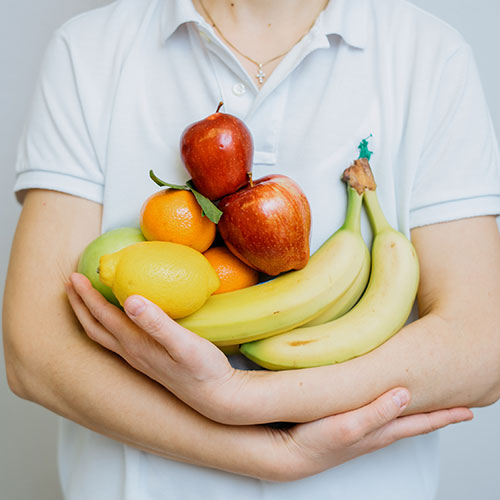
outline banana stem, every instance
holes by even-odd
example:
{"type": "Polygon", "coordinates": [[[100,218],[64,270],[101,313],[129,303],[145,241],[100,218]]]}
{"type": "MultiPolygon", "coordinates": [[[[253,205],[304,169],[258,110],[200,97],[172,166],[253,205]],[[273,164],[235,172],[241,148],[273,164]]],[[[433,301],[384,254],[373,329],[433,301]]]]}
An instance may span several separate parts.
{"type": "Polygon", "coordinates": [[[355,189],[348,185],[348,193],[347,208],[345,220],[342,228],[348,230],[355,232],[360,232],[360,222],[361,210],[363,198],[363,194],[359,194],[355,189]]]}
{"type": "Polygon", "coordinates": [[[376,190],[371,190],[367,189],[364,194],[364,200],[367,212],[374,234],[380,233],[388,229],[392,229],[383,212],[376,194],[376,190]]]}

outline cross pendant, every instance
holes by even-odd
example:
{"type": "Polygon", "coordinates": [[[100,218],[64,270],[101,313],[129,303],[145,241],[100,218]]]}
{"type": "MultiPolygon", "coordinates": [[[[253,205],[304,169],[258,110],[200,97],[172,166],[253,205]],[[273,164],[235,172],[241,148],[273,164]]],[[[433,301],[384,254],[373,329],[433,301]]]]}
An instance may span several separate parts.
{"type": "Polygon", "coordinates": [[[255,75],[260,84],[262,84],[266,76],[267,75],[263,72],[262,65],[263,64],[259,64],[258,66],[259,70],[257,74],[255,75]]]}

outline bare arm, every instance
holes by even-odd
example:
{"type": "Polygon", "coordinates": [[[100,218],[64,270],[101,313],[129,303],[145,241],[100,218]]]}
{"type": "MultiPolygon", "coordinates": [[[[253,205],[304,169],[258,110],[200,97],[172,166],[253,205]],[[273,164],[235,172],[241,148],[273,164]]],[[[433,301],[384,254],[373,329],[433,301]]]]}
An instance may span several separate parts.
{"type": "MultiPolygon", "coordinates": [[[[51,191],[33,190],[27,195],[13,246],[5,293],[3,327],[7,374],[10,386],[15,393],[93,430],[134,447],[171,459],[270,480],[292,480],[311,475],[387,445],[399,439],[430,431],[452,423],[470,419],[473,415],[465,409],[419,416],[397,418],[407,405],[408,391],[401,389],[391,390],[367,406],[355,411],[296,426],[288,431],[279,431],[261,426],[228,426],[207,419],[180,401],[162,386],[134,369],[119,357],[90,340],[84,333],[67,300],[64,286],[84,246],[99,233],[101,209],[98,204],[51,191]],[[394,396],[402,393],[403,399],[394,396]]],[[[96,322],[74,292],[69,289],[72,303],[95,326],[96,322]]]]}
{"type": "Polygon", "coordinates": [[[232,369],[227,361],[212,344],[179,326],[152,304],[139,297],[130,297],[124,305],[128,318],[105,303],[84,278],[77,275],[73,277],[74,287],[98,322],[90,324],[81,318],[89,335],[106,347],[116,352],[136,368],[167,387],[185,402],[213,420],[237,425],[281,421],[304,422],[361,407],[393,386],[409,387],[413,396],[407,414],[461,406],[480,406],[493,403],[500,397],[500,337],[498,332],[500,285],[500,240],[494,217],[481,217],[420,228],[412,233],[421,263],[422,277],[418,297],[422,318],[405,327],[385,344],[365,356],[340,364],[310,369],[279,372],[243,372],[232,369]],[[147,308],[138,314],[132,310],[133,299],[145,302],[147,308]],[[189,353],[172,361],[180,353],[189,353]]]}
{"type": "Polygon", "coordinates": [[[479,217],[418,228],[411,233],[421,263],[421,281],[418,294],[418,302],[421,318],[405,327],[385,344],[365,356],[340,364],[314,369],[275,373],[257,373],[253,375],[275,391],[264,404],[265,409],[271,412],[271,401],[283,393],[285,384],[292,400],[301,402],[295,405],[284,403],[285,411],[280,417],[290,416],[299,420],[320,417],[323,412],[336,412],[358,407],[390,386],[401,385],[408,387],[412,394],[412,403],[405,412],[409,413],[461,406],[486,406],[500,399],[500,238],[494,217],[479,217]]]}
{"type": "MultiPolygon", "coordinates": [[[[119,357],[95,344],[84,334],[69,305],[64,288],[68,276],[75,268],[78,257],[85,245],[99,234],[101,207],[95,203],[58,193],[45,191],[32,191],[27,195],[13,246],[5,294],[4,313],[4,333],[7,371],[11,387],[18,394],[91,429],[144,450],[181,461],[188,460],[192,463],[230,469],[230,465],[214,453],[219,439],[231,433],[231,429],[207,420],[175,398],[162,387],[125,364],[119,357]],[[213,450],[206,446],[193,447],[192,442],[203,443],[203,436],[209,436],[214,444],[213,450]]],[[[258,432],[250,428],[238,438],[261,439],[258,432]]],[[[243,471],[247,466],[234,455],[235,464],[234,471],[243,471]]]]}

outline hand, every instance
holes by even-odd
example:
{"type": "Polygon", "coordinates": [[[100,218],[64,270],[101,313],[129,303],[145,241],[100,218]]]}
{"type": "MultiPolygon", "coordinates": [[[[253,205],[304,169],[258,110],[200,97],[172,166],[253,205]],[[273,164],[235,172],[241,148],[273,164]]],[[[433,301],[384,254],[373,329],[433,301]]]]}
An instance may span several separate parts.
{"type": "Polygon", "coordinates": [[[385,447],[401,439],[431,432],[451,424],[473,419],[473,413],[468,408],[457,408],[407,416],[397,418],[408,405],[410,394],[405,388],[397,388],[387,392],[371,403],[359,409],[308,423],[297,425],[287,431],[279,431],[275,437],[284,443],[292,458],[285,458],[279,472],[280,480],[294,480],[309,476],[338,465],[357,457],[385,447]]]}
{"type": "Polygon", "coordinates": [[[282,421],[305,422],[318,419],[332,413],[317,414],[313,400],[302,409],[295,409],[297,397],[308,398],[302,391],[311,392],[305,377],[301,377],[299,372],[315,372],[314,382],[321,378],[324,367],[307,370],[299,370],[284,372],[250,371],[237,370],[231,367],[225,355],[209,341],[182,327],[151,302],[140,296],[129,297],[124,305],[126,314],[105,300],[82,274],[73,273],[67,286],[68,297],[75,313],[88,336],[103,346],[119,355],[135,368],[162,385],[195,410],[214,421],[232,425],[248,425],[282,421]]]}
{"type": "MultiPolygon", "coordinates": [[[[251,476],[276,481],[295,480],[315,474],[359,456],[389,445],[397,440],[436,430],[447,425],[471,419],[473,414],[465,407],[403,417],[398,417],[408,404],[410,394],[406,389],[398,388],[387,392],[368,405],[352,411],[293,426],[285,431],[266,427],[240,427],[244,437],[241,445],[245,452],[251,476]]],[[[182,394],[185,401],[192,401],[192,407],[202,407],[204,414],[217,413],[218,396],[210,403],[210,391],[218,394],[223,380],[230,381],[235,373],[222,353],[209,342],[182,328],[146,301],[141,304],[147,307],[135,317],[132,313],[133,305],[130,300],[124,303],[130,317],[108,302],[93,288],[85,277],[75,274],[66,288],[71,304],[88,335],[105,347],[117,353],[133,366],[165,386],[170,386],[182,394]],[[168,350],[162,343],[175,336],[179,337],[168,350]],[[142,321],[153,333],[149,334],[136,324],[142,321]],[[156,320],[146,314],[146,310],[159,314],[156,320]],[[196,370],[198,361],[202,369],[196,370]]]]}
{"type": "Polygon", "coordinates": [[[66,288],[70,304],[88,336],[96,342],[119,355],[135,368],[162,385],[195,410],[213,420],[223,423],[234,423],[230,417],[231,409],[245,372],[233,369],[220,349],[207,340],[182,327],[168,316],[157,306],[141,296],[130,296],[124,304],[125,314],[117,307],[106,301],[99,292],[94,289],[86,277],[77,273],[73,273],[66,288]]]}

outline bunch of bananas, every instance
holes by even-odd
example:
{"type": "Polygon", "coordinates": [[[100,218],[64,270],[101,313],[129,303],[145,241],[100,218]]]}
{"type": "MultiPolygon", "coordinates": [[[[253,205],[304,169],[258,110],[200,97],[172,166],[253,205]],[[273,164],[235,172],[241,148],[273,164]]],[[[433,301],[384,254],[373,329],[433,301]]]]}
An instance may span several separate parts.
{"type": "Polygon", "coordinates": [[[376,195],[376,186],[367,158],[360,158],[344,171],[343,180],[347,183],[348,201],[344,224],[313,254],[305,268],[283,274],[270,281],[233,292],[211,296],[202,308],[191,315],[178,320],[180,324],[219,346],[238,346],[241,353],[264,368],[276,370],[318,366],[341,362],[365,354],[385,342],[403,326],[411,311],[416,295],[419,279],[418,257],[410,241],[402,234],[391,227],[383,214],[376,195]],[[366,208],[374,236],[371,255],[361,235],[360,218],[363,201],[366,208]]]}

